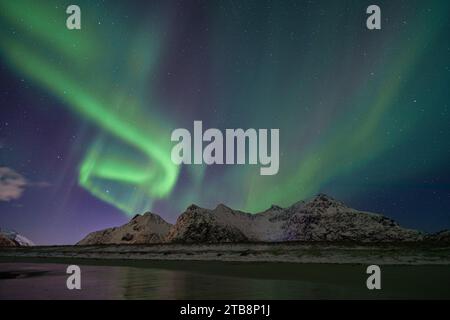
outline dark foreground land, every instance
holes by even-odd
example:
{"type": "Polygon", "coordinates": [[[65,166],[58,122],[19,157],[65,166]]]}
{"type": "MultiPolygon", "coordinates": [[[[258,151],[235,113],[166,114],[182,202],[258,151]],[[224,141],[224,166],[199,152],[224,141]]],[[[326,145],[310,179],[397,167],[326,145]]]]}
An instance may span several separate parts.
{"type": "Polygon", "coordinates": [[[164,244],[142,245],[102,245],[80,246],[51,246],[0,248],[0,257],[31,258],[64,258],[114,260],[162,260],[166,261],[181,260],[210,261],[259,262],[319,263],[348,264],[418,265],[450,265],[450,244],[425,243],[372,244],[366,244],[342,243],[338,244],[322,243],[254,243],[226,244],[164,244]]]}
{"type": "Polygon", "coordinates": [[[0,249],[0,299],[429,299],[450,299],[450,247],[430,244],[390,244],[378,245],[285,243],[281,244],[161,245],[62,246],[0,249]],[[82,290],[68,290],[66,286],[67,277],[66,268],[72,264],[80,265],[82,277],[82,290]],[[378,264],[381,268],[381,290],[368,290],[366,284],[367,276],[366,269],[369,264],[378,264]]]}

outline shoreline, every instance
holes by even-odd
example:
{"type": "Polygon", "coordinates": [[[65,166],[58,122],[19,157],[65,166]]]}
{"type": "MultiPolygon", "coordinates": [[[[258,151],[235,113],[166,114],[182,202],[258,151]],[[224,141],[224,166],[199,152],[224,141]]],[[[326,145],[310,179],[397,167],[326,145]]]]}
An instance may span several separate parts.
{"type": "Polygon", "coordinates": [[[91,260],[108,262],[119,261],[135,262],[144,261],[191,261],[260,263],[326,264],[357,264],[404,265],[450,265],[450,244],[424,243],[408,243],[354,244],[306,243],[228,243],[226,244],[182,244],[116,245],[60,246],[16,247],[0,248],[0,261],[35,259],[47,261],[58,259],[87,261],[91,260]]]}

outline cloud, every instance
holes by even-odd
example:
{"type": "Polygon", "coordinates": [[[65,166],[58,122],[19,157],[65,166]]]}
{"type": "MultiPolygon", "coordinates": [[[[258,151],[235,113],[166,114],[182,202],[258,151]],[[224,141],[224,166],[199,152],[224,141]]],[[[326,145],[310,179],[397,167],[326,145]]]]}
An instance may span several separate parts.
{"type": "Polygon", "coordinates": [[[8,201],[20,198],[24,190],[28,183],[26,179],[23,176],[12,169],[7,167],[0,167],[0,201],[8,201]]]}

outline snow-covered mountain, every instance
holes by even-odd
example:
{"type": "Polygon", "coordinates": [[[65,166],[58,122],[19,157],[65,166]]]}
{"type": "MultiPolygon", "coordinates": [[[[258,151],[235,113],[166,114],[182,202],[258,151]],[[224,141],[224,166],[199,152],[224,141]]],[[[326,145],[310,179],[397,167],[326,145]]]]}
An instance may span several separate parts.
{"type": "Polygon", "coordinates": [[[251,241],[276,242],[285,241],[358,241],[362,242],[407,241],[417,241],[423,239],[423,234],[418,231],[403,228],[391,219],[378,214],[360,211],[350,208],[326,195],[320,194],[307,202],[298,202],[287,208],[274,206],[263,212],[255,215],[233,210],[223,205],[218,206],[212,210],[205,209],[192,205],[179,217],[175,225],[171,229],[167,237],[167,242],[228,242],[251,241]]]}
{"type": "Polygon", "coordinates": [[[0,234],[0,247],[14,247],[18,245],[13,241],[9,239],[9,238],[2,234],[0,234]]]}
{"type": "Polygon", "coordinates": [[[0,230],[0,246],[34,246],[34,243],[27,238],[20,234],[14,231],[12,231],[0,230]]]}
{"type": "Polygon", "coordinates": [[[171,225],[155,214],[147,213],[141,216],[137,215],[129,223],[117,228],[111,228],[91,233],[77,244],[82,245],[90,244],[129,243],[160,243],[164,242],[187,243],[203,243],[244,242],[321,241],[389,242],[396,241],[422,241],[425,235],[418,231],[400,227],[395,221],[379,214],[360,211],[348,207],[344,204],[324,194],[320,194],[306,202],[300,201],[287,208],[283,208],[274,205],[265,211],[257,214],[251,214],[232,209],[222,204],[213,209],[207,209],[192,205],[187,208],[185,212],[180,215],[175,225],[171,225]]]}
{"type": "Polygon", "coordinates": [[[103,244],[122,244],[127,243],[132,244],[155,243],[159,243],[164,242],[169,229],[172,225],[163,220],[159,215],[148,212],[141,215],[137,215],[132,218],[131,221],[126,224],[119,227],[114,227],[90,233],[83,239],[76,244],[80,245],[103,244]]]}

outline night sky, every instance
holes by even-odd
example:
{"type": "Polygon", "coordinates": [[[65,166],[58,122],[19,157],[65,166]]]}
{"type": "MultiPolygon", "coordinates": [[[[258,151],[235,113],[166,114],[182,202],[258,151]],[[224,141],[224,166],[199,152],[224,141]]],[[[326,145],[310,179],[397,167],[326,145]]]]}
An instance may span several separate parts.
{"type": "Polygon", "coordinates": [[[135,214],[150,210],[172,223],[192,203],[211,208],[222,202],[233,208],[256,213],[274,204],[286,206],[321,192],[326,193],[357,209],[383,213],[405,226],[431,232],[450,227],[450,121],[449,98],[450,68],[450,1],[440,1],[156,1],[16,1],[0,0],[0,228],[13,229],[39,244],[68,244],[77,242],[88,232],[125,223],[135,214]],[[280,128],[280,169],[276,176],[261,176],[255,165],[175,166],[170,159],[172,129],[181,128],[192,130],[193,120],[202,120],[204,128],[280,128]],[[382,8],[382,30],[369,31],[366,27],[366,7],[375,3],[382,8]],[[65,10],[69,4],[79,4],[82,14],[82,30],[67,30],[65,10]]]}

